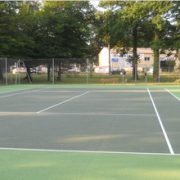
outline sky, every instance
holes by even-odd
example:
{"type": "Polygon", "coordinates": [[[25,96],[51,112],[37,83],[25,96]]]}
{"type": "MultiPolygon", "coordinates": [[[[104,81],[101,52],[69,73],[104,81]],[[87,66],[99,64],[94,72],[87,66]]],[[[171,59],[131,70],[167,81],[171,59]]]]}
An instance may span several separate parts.
{"type": "Polygon", "coordinates": [[[93,4],[96,8],[98,6],[99,0],[92,0],[90,1],[92,5],[93,4]]]}

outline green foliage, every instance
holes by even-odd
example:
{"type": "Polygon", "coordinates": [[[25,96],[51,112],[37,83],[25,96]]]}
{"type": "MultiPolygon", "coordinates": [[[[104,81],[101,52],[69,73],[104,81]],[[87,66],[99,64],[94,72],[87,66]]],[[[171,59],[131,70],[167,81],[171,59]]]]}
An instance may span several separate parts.
{"type": "Polygon", "coordinates": [[[90,35],[89,24],[91,24],[91,20],[93,15],[93,10],[91,6],[90,6],[88,2],[70,2],[72,1],[64,2],[49,2],[47,1],[44,6],[44,8],[41,14],[40,21],[41,27],[38,32],[40,37],[38,42],[40,51],[42,52],[43,56],[50,57],[80,57],[84,56],[87,52],[88,46],[88,39],[90,35]]]}
{"type": "Polygon", "coordinates": [[[8,53],[10,49],[10,47],[16,44],[15,33],[14,28],[15,30],[15,23],[14,23],[17,7],[17,3],[15,2],[2,2],[1,0],[0,5],[0,55],[2,55],[8,53]]]}
{"type": "Polygon", "coordinates": [[[154,49],[174,49],[178,50],[180,46],[179,42],[180,34],[179,6],[180,2],[174,1],[138,1],[134,2],[130,1],[100,1],[100,5],[106,9],[106,11],[95,11],[88,1],[44,1],[44,4],[42,5],[35,1],[0,1],[0,56],[20,57],[31,58],[72,57],[93,57],[97,55],[100,48],[103,46],[110,44],[111,47],[117,46],[126,49],[130,47],[134,47],[134,57],[136,57],[136,53],[135,49],[140,46],[147,47],[151,46],[154,49]]]}
{"type": "Polygon", "coordinates": [[[23,2],[0,2],[0,55],[3,56],[33,58],[62,57],[82,57],[88,54],[89,44],[88,44],[90,35],[91,33],[90,28],[90,24],[93,24],[94,8],[87,2],[80,1],[74,2],[70,1],[52,2],[48,1],[44,2],[44,5],[41,5],[35,1],[23,2]]]}

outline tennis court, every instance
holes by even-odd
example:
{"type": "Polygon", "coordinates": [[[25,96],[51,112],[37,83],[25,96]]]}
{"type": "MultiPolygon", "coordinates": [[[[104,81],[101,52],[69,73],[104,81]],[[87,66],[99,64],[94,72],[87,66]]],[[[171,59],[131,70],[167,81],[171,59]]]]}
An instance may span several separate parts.
{"type": "Polygon", "coordinates": [[[1,152],[16,150],[24,150],[41,152],[76,153],[115,154],[140,155],[172,155],[177,157],[180,153],[180,119],[179,115],[180,105],[180,86],[169,87],[161,86],[157,87],[129,86],[75,86],[36,86],[20,87],[13,89],[2,90],[0,94],[0,145],[1,152]]]}

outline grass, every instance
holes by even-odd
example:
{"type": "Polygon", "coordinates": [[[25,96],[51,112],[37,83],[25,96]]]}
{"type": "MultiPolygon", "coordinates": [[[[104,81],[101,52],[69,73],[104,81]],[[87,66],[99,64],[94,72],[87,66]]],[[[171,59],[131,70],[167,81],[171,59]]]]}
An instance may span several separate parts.
{"type": "MultiPolygon", "coordinates": [[[[88,75],[85,73],[65,73],[60,77],[62,77],[61,80],[57,80],[57,74],[55,78],[55,83],[72,84],[88,84],[86,83],[93,84],[119,84],[119,83],[123,84],[130,83],[134,83],[134,80],[132,80],[132,76],[129,72],[124,78],[122,75],[115,74],[117,75],[99,74],[92,73],[88,75]]],[[[171,83],[175,82],[180,83],[180,73],[174,73],[169,72],[163,73],[165,72],[161,73],[161,78],[160,78],[162,83],[171,83]]],[[[47,80],[47,74],[43,73],[42,74],[38,74],[32,73],[33,83],[52,83],[52,77],[50,81],[47,80]]],[[[28,83],[27,80],[24,80],[25,75],[26,74],[22,73],[21,74],[17,76],[17,75],[8,74],[8,84],[12,84],[16,82],[15,81],[20,81],[22,83],[28,83]],[[21,79],[19,80],[19,76],[21,79]]],[[[152,75],[148,75],[146,81],[143,73],[140,73],[139,76],[139,80],[138,78],[137,83],[152,83],[153,81],[152,75]]]]}
{"type": "Polygon", "coordinates": [[[42,152],[19,151],[0,150],[0,179],[3,180],[58,180],[112,180],[120,179],[131,180],[144,180],[144,179],[148,180],[155,179],[159,180],[180,179],[180,173],[179,169],[180,163],[180,156],[176,156],[152,155],[136,155],[114,154],[105,154],[83,153],[74,153],[42,152]]]}

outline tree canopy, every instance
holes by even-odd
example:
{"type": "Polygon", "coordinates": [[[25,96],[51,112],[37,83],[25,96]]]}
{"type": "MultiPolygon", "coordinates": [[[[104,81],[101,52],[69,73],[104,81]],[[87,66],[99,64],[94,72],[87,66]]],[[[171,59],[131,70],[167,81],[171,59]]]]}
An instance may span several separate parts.
{"type": "Polygon", "coordinates": [[[93,22],[94,10],[93,6],[86,1],[59,1],[55,2],[45,1],[43,5],[36,2],[37,1],[21,2],[23,1],[11,2],[1,1],[0,4],[0,53],[1,56],[27,57],[34,58],[64,57],[83,57],[88,53],[90,32],[90,26],[93,22]]]}
{"type": "Polygon", "coordinates": [[[50,58],[54,57],[59,58],[72,58],[93,57],[97,56],[100,48],[109,45],[112,47],[120,47],[125,50],[128,48],[133,48],[133,78],[136,78],[136,74],[138,62],[137,47],[151,47],[154,52],[154,79],[158,79],[159,66],[158,68],[160,50],[165,49],[169,49],[179,51],[179,41],[180,35],[179,29],[180,25],[179,16],[179,1],[115,1],[101,0],[99,6],[104,7],[103,11],[94,8],[89,1],[43,1],[43,3],[36,1],[0,1],[0,57],[7,57],[41,58],[50,58]]]}
{"type": "MultiPolygon", "coordinates": [[[[178,36],[178,26],[179,10],[177,2],[165,1],[113,1],[101,0],[100,5],[106,9],[106,11],[110,13],[113,18],[111,18],[111,23],[109,31],[110,37],[112,45],[124,48],[133,48],[133,55],[132,59],[133,67],[133,78],[136,78],[135,72],[137,71],[138,58],[137,53],[137,47],[152,47],[154,54],[154,72],[153,76],[156,81],[158,80],[159,72],[159,54],[160,50],[167,48],[175,48],[179,49],[178,45],[179,43],[178,36]]],[[[106,32],[105,29],[104,27],[104,32],[106,32]]]]}

